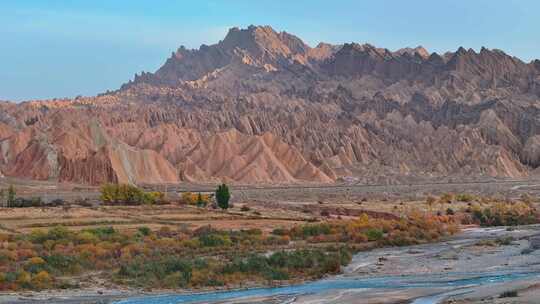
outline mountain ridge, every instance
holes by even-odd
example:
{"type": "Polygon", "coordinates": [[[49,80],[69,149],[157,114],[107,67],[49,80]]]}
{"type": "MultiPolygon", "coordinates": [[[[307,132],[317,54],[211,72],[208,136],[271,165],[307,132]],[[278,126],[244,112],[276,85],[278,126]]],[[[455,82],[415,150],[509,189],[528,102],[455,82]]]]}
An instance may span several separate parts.
{"type": "Polygon", "coordinates": [[[466,176],[479,177],[525,177],[534,173],[540,162],[540,60],[526,63],[499,50],[461,48],[444,54],[431,53],[421,46],[392,51],[367,44],[348,43],[341,45],[320,43],[312,48],[292,33],[274,31],[270,26],[251,26],[245,29],[232,28],[221,42],[191,50],[181,47],[154,73],[143,72],[117,90],[96,96],[62,100],[24,102],[20,104],[0,103],[0,173],[7,176],[98,184],[105,182],[152,183],[202,182],[261,183],[331,183],[339,180],[391,183],[423,179],[466,176]]]}

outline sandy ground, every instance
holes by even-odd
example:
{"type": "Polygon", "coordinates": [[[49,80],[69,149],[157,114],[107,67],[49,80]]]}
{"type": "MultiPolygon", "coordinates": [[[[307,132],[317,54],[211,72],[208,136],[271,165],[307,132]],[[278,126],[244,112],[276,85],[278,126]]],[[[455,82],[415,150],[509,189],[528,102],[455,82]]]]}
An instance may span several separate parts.
{"type": "Polygon", "coordinates": [[[386,248],[358,254],[354,257],[352,262],[345,270],[345,276],[351,276],[366,275],[373,276],[433,274],[443,274],[447,276],[462,273],[477,273],[489,271],[513,271],[527,269],[540,269],[540,252],[524,255],[520,254],[522,250],[529,247],[528,237],[540,233],[540,227],[536,226],[518,228],[508,231],[504,227],[498,228],[473,228],[465,229],[463,233],[445,242],[399,248],[386,248]],[[515,240],[509,245],[485,246],[482,241],[506,238],[511,237],[515,240]]]}
{"type": "Polygon", "coordinates": [[[451,297],[444,302],[444,304],[483,304],[487,303],[498,304],[536,304],[540,303],[540,279],[527,279],[509,283],[497,284],[489,286],[480,287],[473,289],[462,295],[451,297]],[[508,291],[517,291],[518,293],[517,297],[499,297],[502,293],[508,291]]]}
{"type": "Polygon", "coordinates": [[[37,292],[19,293],[0,294],[0,304],[27,304],[38,303],[43,304],[47,303],[56,304],[105,304],[112,303],[116,300],[134,296],[138,296],[141,294],[135,291],[119,290],[91,289],[79,289],[81,290],[58,291],[37,292]]]}
{"type": "MultiPolygon", "coordinates": [[[[231,185],[234,202],[254,200],[273,201],[324,201],[328,202],[345,201],[358,201],[364,199],[377,199],[410,201],[422,199],[427,195],[436,195],[444,193],[469,193],[502,197],[511,197],[515,198],[525,193],[535,196],[540,196],[540,178],[536,176],[530,179],[519,180],[486,178],[482,180],[463,178],[449,178],[436,180],[414,181],[397,185],[374,185],[341,183],[320,185],[309,184],[289,185],[231,185]]],[[[69,200],[85,199],[97,200],[99,196],[99,187],[81,185],[66,183],[58,183],[51,181],[36,181],[11,178],[0,178],[0,188],[6,188],[10,185],[14,185],[19,195],[25,197],[41,196],[46,202],[58,198],[69,200]]],[[[148,189],[167,192],[171,198],[179,197],[179,193],[186,191],[197,192],[211,192],[215,191],[215,185],[204,185],[183,183],[172,185],[154,185],[144,186],[148,189]]]]}

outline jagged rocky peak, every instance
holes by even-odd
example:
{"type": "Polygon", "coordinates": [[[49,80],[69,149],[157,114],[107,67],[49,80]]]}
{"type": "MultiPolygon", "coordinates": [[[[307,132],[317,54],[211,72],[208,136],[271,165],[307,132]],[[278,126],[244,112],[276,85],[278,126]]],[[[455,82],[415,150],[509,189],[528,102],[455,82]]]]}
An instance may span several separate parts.
{"type": "MultiPolygon", "coordinates": [[[[191,54],[192,54],[197,51],[195,50],[189,49],[187,48],[183,45],[181,45],[176,51],[172,53],[171,58],[174,58],[180,60],[191,54]]],[[[202,45],[201,45],[200,50],[208,46],[202,45]]]]}
{"type": "Polygon", "coordinates": [[[308,58],[317,61],[322,61],[327,59],[331,57],[332,56],[344,46],[342,45],[333,45],[328,43],[320,42],[317,46],[308,50],[308,58]]]}
{"type": "Polygon", "coordinates": [[[499,49],[489,49],[485,47],[481,47],[480,51],[478,52],[471,48],[467,49],[463,47],[459,47],[455,53],[449,53],[451,57],[455,60],[463,59],[468,60],[474,60],[479,63],[490,61],[503,60],[515,63],[516,64],[524,64],[521,60],[515,57],[511,56],[507,54],[503,51],[499,49]]]}
{"type": "Polygon", "coordinates": [[[344,46],[342,45],[337,45],[324,42],[321,42],[317,44],[317,46],[313,49],[325,49],[330,50],[335,53],[336,52],[344,46]]]}
{"type": "Polygon", "coordinates": [[[268,26],[256,26],[252,25],[246,28],[231,28],[223,40],[214,45],[202,45],[199,49],[189,50],[182,46],[173,54],[159,70],[154,73],[146,73],[136,77],[135,81],[127,84],[124,88],[139,83],[143,83],[158,86],[180,86],[182,82],[204,80],[226,67],[235,66],[228,71],[237,71],[223,74],[230,78],[234,74],[235,79],[227,78],[228,82],[239,80],[259,71],[267,72],[278,71],[302,72],[310,71],[312,76],[323,77],[341,75],[360,77],[369,75],[379,78],[385,82],[416,79],[428,83],[436,82],[442,85],[445,78],[458,76],[474,82],[476,86],[488,87],[506,85],[513,83],[523,90],[528,84],[527,79],[534,78],[540,68],[538,63],[527,64],[496,49],[492,50],[482,47],[479,52],[469,48],[460,47],[454,52],[448,52],[442,55],[431,53],[422,46],[403,48],[393,52],[385,48],[380,48],[369,44],[349,43],[342,45],[334,45],[322,43],[313,48],[306,44],[298,37],[285,31],[279,32],[268,26]],[[241,65],[248,65],[247,70],[241,65]],[[242,74],[241,70],[250,72],[242,74]]]}
{"type": "Polygon", "coordinates": [[[482,47],[480,52],[476,52],[472,49],[467,49],[460,47],[451,57],[448,63],[448,69],[456,71],[465,78],[470,79],[473,77],[487,81],[494,85],[498,82],[498,85],[504,84],[508,85],[511,83],[517,87],[522,88],[526,86],[529,78],[536,73],[531,67],[516,57],[510,56],[501,50],[482,47]]]}
{"type": "MultiPolygon", "coordinates": [[[[299,38],[287,32],[277,32],[269,26],[251,26],[244,29],[234,27],[229,30],[225,38],[217,44],[209,45],[201,45],[200,49],[190,50],[182,46],[168,58],[164,65],[153,74],[137,76],[135,81],[124,86],[125,88],[141,82],[156,85],[178,86],[182,81],[192,81],[197,80],[233,62],[242,62],[246,64],[273,69],[290,59],[294,59],[298,62],[306,63],[312,49],[299,38]]],[[[317,56],[326,58],[330,55],[320,52],[317,56]]]]}
{"type": "Polygon", "coordinates": [[[430,53],[429,51],[422,46],[418,46],[415,48],[411,48],[409,47],[400,49],[395,52],[395,54],[400,55],[407,54],[411,56],[418,56],[425,60],[429,58],[431,54],[430,53]]]}
{"type": "Polygon", "coordinates": [[[368,57],[379,60],[389,60],[399,58],[407,60],[425,61],[429,59],[431,55],[424,47],[420,46],[413,48],[403,48],[393,52],[386,48],[380,48],[367,43],[365,44],[352,43],[345,43],[339,50],[335,52],[336,57],[343,56],[353,56],[368,57]]]}
{"type": "MultiPolygon", "coordinates": [[[[379,48],[369,44],[345,43],[343,47],[332,56],[323,66],[324,70],[333,75],[338,75],[352,77],[357,77],[370,76],[378,78],[386,82],[390,81],[394,82],[403,79],[408,79],[418,77],[422,77],[423,73],[422,65],[430,59],[426,50],[420,47],[413,49],[403,49],[393,52],[385,48],[379,48]]],[[[436,63],[437,57],[432,57],[432,64],[436,63]]]]}
{"type": "Polygon", "coordinates": [[[306,54],[311,48],[306,44],[298,37],[294,35],[284,31],[283,31],[279,33],[279,36],[281,40],[284,44],[288,46],[292,53],[299,54],[306,54]]]}
{"type": "Polygon", "coordinates": [[[341,54],[341,50],[343,53],[367,55],[368,56],[379,57],[383,58],[385,57],[392,56],[392,53],[388,49],[382,48],[378,48],[368,43],[363,44],[353,43],[346,43],[343,47],[338,53],[341,54]]]}
{"type": "Polygon", "coordinates": [[[248,51],[252,55],[258,58],[267,54],[270,56],[278,56],[287,57],[293,54],[304,54],[311,48],[297,37],[286,32],[276,32],[271,26],[257,26],[251,25],[246,29],[240,29],[236,27],[230,29],[224,40],[219,43],[220,46],[229,51],[238,48],[248,51]]]}
{"type": "Polygon", "coordinates": [[[435,52],[433,52],[429,57],[427,60],[427,62],[433,65],[444,65],[446,62],[446,58],[442,56],[435,52]]]}

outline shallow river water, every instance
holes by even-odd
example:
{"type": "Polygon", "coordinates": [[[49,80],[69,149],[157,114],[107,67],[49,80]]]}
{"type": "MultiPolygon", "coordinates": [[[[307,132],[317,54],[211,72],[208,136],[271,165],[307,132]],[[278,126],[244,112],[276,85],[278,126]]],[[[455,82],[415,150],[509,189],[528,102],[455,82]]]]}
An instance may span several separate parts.
{"type": "MultiPolygon", "coordinates": [[[[267,297],[281,295],[290,295],[291,297],[299,295],[324,293],[330,291],[340,290],[369,289],[393,289],[416,288],[450,288],[457,290],[464,288],[527,278],[534,277],[540,277],[540,273],[479,273],[475,275],[467,274],[468,278],[452,279],[445,279],[440,276],[416,276],[384,277],[369,279],[362,279],[338,278],[318,281],[299,285],[273,288],[263,288],[194,294],[153,296],[129,299],[123,300],[116,303],[121,304],[168,304],[191,303],[208,303],[239,298],[262,297],[267,297]]],[[[417,304],[427,304],[436,303],[444,296],[440,295],[435,295],[417,299],[412,303],[417,304]]],[[[455,276],[461,276],[459,273],[455,276]]]]}

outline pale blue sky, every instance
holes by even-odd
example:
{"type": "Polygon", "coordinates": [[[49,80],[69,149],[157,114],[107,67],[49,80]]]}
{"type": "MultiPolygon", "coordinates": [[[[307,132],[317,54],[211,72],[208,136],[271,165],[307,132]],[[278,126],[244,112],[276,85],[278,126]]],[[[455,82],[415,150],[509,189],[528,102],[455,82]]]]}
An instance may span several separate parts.
{"type": "Polygon", "coordinates": [[[250,24],[269,25],[280,31],[284,30],[297,35],[313,46],[322,41],[333,43],[351,42],[368,43],[394,50],[402,47],[422,45],[431,51],[444,52],[462,47],[478,49],[482,46],[501,49],[526,61],[540,57],[540,0],[416,0],[341,1],[299,0],[293,1],[261,0],[257,1],[239,0],[205,1],[143,0],[1,0],[0,8],[0,100],[21,100],[96,94],[111,89],[115,89],[141,71],[155,71],[179,45],[196,48],[202,43],[212,44],[223,38],[228,28],[234,26],[245,27],[250,24]]]}

